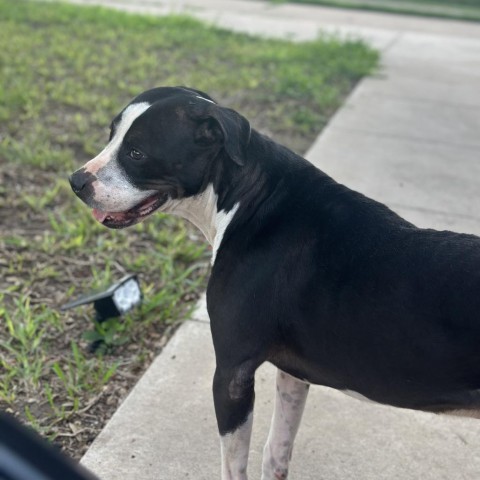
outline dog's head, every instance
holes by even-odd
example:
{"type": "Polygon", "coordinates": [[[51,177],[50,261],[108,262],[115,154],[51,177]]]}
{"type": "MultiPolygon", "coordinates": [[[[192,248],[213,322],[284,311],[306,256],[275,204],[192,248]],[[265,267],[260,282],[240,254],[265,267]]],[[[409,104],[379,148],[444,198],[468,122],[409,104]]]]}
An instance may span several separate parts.
{"type": "Polygon", "coordinates": [[[144,92],[133,100],[112,122],[109,142],[103,151],[70,176],[70,183],[77,196],[93,209],[95,218],[109,228],[122,228],[133,225],[174,199],[178,200],[202,193],[211,181],[218,162],[228,162],[240,168],[244,163],[246,147],[250,136],[250,125],[246,119],[233,110],[221,107],[203,92],[182,87],[161,87],[144,92]]]}

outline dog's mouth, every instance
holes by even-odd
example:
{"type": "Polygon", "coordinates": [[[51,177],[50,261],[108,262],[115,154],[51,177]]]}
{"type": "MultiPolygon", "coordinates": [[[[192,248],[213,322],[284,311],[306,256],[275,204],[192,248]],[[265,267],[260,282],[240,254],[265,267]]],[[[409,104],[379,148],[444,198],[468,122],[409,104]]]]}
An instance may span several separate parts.
{"type": "Polygon", "coordinates": [[[94,208],[92,212],[95,219],[108,228],[117,229],[126,228],[139,222],[162,206],[168,199],[168,193],[157,193],[148,197],[137,205],[127,211],[121,212],[106,212],[94,208]]]}

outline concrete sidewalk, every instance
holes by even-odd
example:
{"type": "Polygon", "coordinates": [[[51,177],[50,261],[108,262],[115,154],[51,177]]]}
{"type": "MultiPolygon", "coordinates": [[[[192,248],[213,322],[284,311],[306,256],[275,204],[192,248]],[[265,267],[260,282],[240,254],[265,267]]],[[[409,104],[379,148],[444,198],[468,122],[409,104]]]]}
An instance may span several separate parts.
{"type": "MultiPolygon", "coordinates": [[[[385,203],[418,225],[480,233],[480,88],[480,25],[420,19],[291,5],[273,7],[262,2],[197,0],[173,2],[155,0],[131,2],[97,0],[92,2],[162,14],[179,7],[224,26],[265,34],[312,38],[320,28],[362,37],[382,50],[382,71],[378,76],[363,80],[309,151],[308,159],[339,181],[385,203]]],[[[214,361],[206,310],[201,304],[194,320],[185,322],[139,382],[84,457],[83,463],[105,480],[172,480],[188,478],[203,480],[219,478],[220,458],[211,391],[214,361]]],[[[480,421],[440,417],[365,403],[326,388],[312,387],[308,400],[304,420],[298,434],[290,478],[310,480],[432,479],[469,480],[480,478],[480,421]]],[[[252,479],[259,478],[262,447],[268,433],[274,390],[274,368],[267,364],[259,370],[256,381],[257,397],[249,474],[252,479]]]]}

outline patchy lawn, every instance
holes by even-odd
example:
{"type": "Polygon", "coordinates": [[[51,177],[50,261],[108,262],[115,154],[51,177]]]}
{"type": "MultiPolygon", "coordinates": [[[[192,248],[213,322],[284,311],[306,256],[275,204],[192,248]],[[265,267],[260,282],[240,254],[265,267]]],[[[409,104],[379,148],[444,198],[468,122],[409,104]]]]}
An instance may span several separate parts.
{"type": "Polygon", "coordinates": [[[71,193],[66,177],[104,147],[111,119],[131,98],[145,89],[160,85],[187,85],[206,91],[221,102],[244,113],[256,127],[299,152],[306,149],[358,80],[374,69],[378,55],[360,42],[322,38],[315,42],[296,44],[285,41],[260,39],[216,29],[184,17],[157,18],[125,14],[105,9],[13,0],[0,0],[0,278],[0,408],[11,412],[60,445],[74,457],[79,458],[166,341],[171,330],[186,317],[205,285],[210,253],[200,233],[181,220],[159,214],[127,231],[108,231],[93,220],[89,210],[71,193]],[[93,309],[85,307],[60,314],[59,307],[80,294],[106,286],[127,272],[139,273],[145,296],[144,305],[122,320],[111,320],[101,326],[92,324],[93,309]],[[104,339],[104,349],[90,354],[85,334],[104,339]]]}

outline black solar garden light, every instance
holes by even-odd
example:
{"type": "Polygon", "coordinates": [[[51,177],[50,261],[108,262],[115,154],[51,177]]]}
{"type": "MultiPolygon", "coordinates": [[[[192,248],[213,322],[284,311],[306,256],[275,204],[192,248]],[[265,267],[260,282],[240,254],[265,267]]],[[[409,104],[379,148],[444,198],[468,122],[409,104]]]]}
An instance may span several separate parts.
{"type": "Polygon", "coordinates": [[[143,298],[138,279],[137,274],[128,274],[119,281],[112,285],[106,290],[81,296],[77,299],[62,306],[61,309],[63,311],[83,305],[93,303],[96,313],[95,321],[102,322],[108,319],[122,316],[141,303],[143,298]]]}

